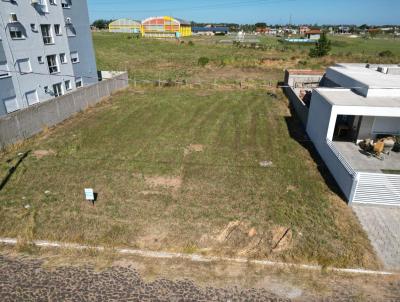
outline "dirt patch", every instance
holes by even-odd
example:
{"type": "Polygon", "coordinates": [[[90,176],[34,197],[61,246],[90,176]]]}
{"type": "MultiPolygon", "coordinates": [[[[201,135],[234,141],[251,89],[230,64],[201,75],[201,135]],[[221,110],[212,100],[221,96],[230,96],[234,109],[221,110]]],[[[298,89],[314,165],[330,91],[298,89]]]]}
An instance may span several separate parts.
{"type": "Polygon", "coordinates": [[[33,156],[34,156],[38,159],[40,159],[44,157],[57,155],[55,151],[50,149],[51,150],[37,150],[33,152],[33,156]]]}
{"type": "Polygon", "coordinates": [[[273,228],[272,233],[273,234],[272,241],[272,251],[275,252],[280,252],[289,249],[291,245],[293,236],[292,230],[289,228],[280,226],[276,226],[278,227],[273,228]]]}
{"type": "Polygon", "coordinates": [[[198,144],[192,144],[188,146],[184,149],[184,155],[186,156],[192,153],[199,152],[203,152],[204,150],[204,145],[198,144]]]}
{"type": "Polygon", "coordinates": [[[171,188],[175,190],[177,190],[181,188],[182,184],[182,178],[180,177],[174,177],[158,176],[154,176],[152,177],[146,177],[145,179],[146,183],[152,187],[158,187],[171,188]]]}
{"type": "Polygon", "coordinates": [[[233,231],[235,231],[239,226],[243,225],[243,223],[239,221],[232,221],[227,225],[217,237],[217,241],[221,243],[224,242],[229,239],[229,238],[233,231]]]}

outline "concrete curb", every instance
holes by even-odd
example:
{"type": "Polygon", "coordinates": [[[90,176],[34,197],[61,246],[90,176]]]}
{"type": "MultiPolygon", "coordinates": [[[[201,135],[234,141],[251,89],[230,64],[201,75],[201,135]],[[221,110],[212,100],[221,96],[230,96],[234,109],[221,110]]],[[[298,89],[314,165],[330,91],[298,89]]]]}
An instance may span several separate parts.
{"type": "MultiPolygon", "coordinates": [[[[319,271],[323,270],[322,266],[314,265],[296,264],[280,262],[276,262],[265,260],[255,260],[243,258],[235,258],[211,256],[205,256],[197,254],[190,254],[167,252],[161,252],[133,249],[114,248],[113,250],[117,253],[137,256],[149,258],[170,259],[181,259],[196,262],[207,262],[220,261],[238,263],[246,263],[259,265],[302,269],[319,271]]],[[[40,240],[36,240],[30,243],[36,246],[47,248],[58,248],[82,250],[89,249],[100,251],[104,251],[108,249],[101,246],[96,246],[82,245],[70,243],[53,242],[40,240]]],[[[385,271],[378,271],[361,269],[327,268],[327,271],[354,274],[377,275],[397,275],[400,273],[385,271]]],[[[0,244],[11,245],[16,245],[19,240],[12,238],[0,238],[0,244]]]]}

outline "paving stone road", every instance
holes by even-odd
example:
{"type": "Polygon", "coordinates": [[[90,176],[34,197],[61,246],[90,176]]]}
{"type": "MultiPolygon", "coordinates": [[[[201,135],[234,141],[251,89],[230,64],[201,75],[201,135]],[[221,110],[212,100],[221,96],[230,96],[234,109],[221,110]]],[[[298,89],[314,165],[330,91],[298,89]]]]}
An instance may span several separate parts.
{"type": "MultiPolygon", "coordinates": [[[[235,286],[227,288],[201,287],[189,280],[174,281],[163,278],[152,282],[145,282],[134,268],[128,267],[114,266],[101,272],[96,272],[90,267],[78,267],[68,266],[49,269],[43,267],[43,260],[12,258],[0,255],[0,302],[17,301],[143,301],[229,301],[274,301],[278,302],[291,301],[287,296],[288,292],[281,292],[286,297],[279,297],[279,293],[266,290],[261,288],[253,289],[244,289],[235,286]]],[[[378,285],[372,282],[373,290],[366,293],[364,281],[362,286],[354,284],[354,278],[344,283],[336,279],[331,285],[331,291],[322,297],[318,297],[311,293],[303,292],[292,301],[381,301],[400,302],[400,280],[389,281],[378,285]],[[380,290],[375,290],[377,285],[380,290]]]]}
{"type": "Polygon", "coordinates": [[[359,219],[379,257],[383,262],[387,269],[400,270],[400,207],[373,206],[371,205],[353,205],[353,209],[359,219]]]}
{"type": "Polygon", "coordinates": [[[0,256],[0,298],[1,302],[12,301],[290,301],[286,299],[279,299],[277,295],[261,289],[249,289],[243,290],[237,287],[226,289],[221,289],[209,287],[203,288],[197,286],[190,280],[176,281],[161,279],[146,284],[133,268],[114,267],[99,273],[87,268],[66,267],[53,270],[45,270],[39,260],[19,260],[11,259],[0,256]]]}

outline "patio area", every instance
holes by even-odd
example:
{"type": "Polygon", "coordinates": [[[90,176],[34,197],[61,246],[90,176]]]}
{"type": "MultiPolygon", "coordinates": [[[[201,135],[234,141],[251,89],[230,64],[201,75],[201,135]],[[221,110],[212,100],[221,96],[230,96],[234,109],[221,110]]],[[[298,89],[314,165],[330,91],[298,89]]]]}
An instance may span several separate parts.
{"type": "Polygon", "coordinates": [[[400,174],[400,153],[391,152],[390,155],[383,154],[384,160],[380,160],[372,156],[370,157],[362,153],[362,151],[359,146],[354,143],[348,142],[337,142],[337,141],[333,143],[337,150],[344,156],[347,161],[356,172],[364,172],[379,173],[383,173],[382,170],[398,170],[400,174]]]}

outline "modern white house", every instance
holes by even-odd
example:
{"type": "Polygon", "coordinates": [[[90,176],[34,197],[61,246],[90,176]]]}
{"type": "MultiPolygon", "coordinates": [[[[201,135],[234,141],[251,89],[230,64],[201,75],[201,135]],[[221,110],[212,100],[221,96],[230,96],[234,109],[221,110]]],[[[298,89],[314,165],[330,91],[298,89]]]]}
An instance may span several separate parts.
{"type": "Polygon", "coordinates": [[[357,144],[362,140],[367,139],[376,140],[383,137],[400,136],[400,66],[374,66],[355,64],[341,64],[327,69],[325,77],[332,88],[324,86],[313,90],[307,124],[307,133],[343,192],[350,202],[395,205],[400,205],[400,153],[392,152],[387,155],[383,155],[383,160],[364,153],[357,144]]]}
{"type": "MultiPolygon", "coordinates": [[[[390,150],[378,158],[373,153],[365,152],[358,144],[365,139],[376,141],[382,138],[400,136],[400,66],[396,65],[339,64],[328,68],[322,79],[318,88],[311,87],[312,93],[311,100],[307,114],[306,130],[308,135],[348,201],[354,203],[379,204],[400,206],[400,154],[390,150]]],[[[298,102],[297,106],[302,107],[300,97],[299,102],[295,98],[293,102],[298,102]]],[[[304,105],[302,110],[308,106],[304,105]]]]}
{"type": "Polygon", "coordinates": [[[87,4],[86,0],[73,1],[69,0],[0,0],[0,116],[4,115],[59,96],[83,86],[89,85],[97,82],[97,70],[90,28],[87,4]]]}

